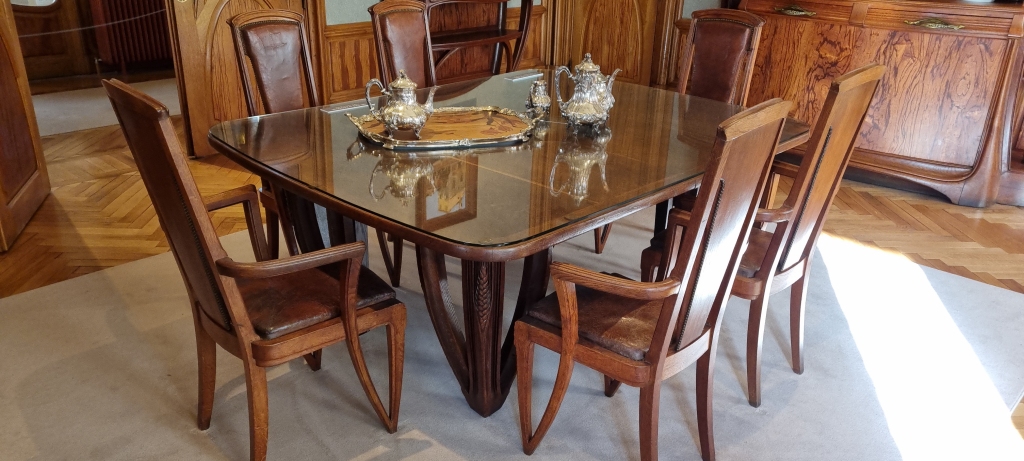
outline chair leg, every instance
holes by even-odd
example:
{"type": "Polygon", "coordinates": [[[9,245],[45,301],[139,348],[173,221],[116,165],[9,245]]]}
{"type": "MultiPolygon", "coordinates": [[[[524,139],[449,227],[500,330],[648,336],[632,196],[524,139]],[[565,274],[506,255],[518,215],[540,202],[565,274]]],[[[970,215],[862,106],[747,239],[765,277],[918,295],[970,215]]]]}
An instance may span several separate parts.
{"type": "Polygon", "coordinates": [[[198,361],[198,393],[197,416],[197,425],[199,429],[204,431],[208,429],[210,425],[214,400],[216,375],[216,343],[197,321],[196,328],[197,351],[198,361]]]}
{"type": "Polygon", "coordinates": [[[303,357],[305,361],[312,371],[318,371],[321,369],[322,349],[304,355],[303,357]]]}
{"type": "Polygon", "coordinates": [[[621,385],[621,382],[610,377],[606,375],[604,377],[605,395],[608,397],[612,397],[616,392],[621,385]]]}
{"type": "MultiPolygon", "coordinates": [[[[346,328],[348,337],[346,341],[347,347],[351,357],[352,362],[362,387],[375,412],[389,433],[393,433],[397,431],[397,414],[389,416],[385,409],[373,382],[366,365],[358,334],[355,330],[355,325],[351,325],[351,329],[346,328]]],[[[393,346],[389,343],[389,355],[393,346]]]]}
{"type": "Polygon", "coordinates": [[[267,230],[268,246],[271,259],[278,259],[280,252],[280,233],[279,228],[280,222],[278,214],[270,209],[266,209],[267,230]]]}
{"type": "Polygon", "coordinates": [[[748,400],[751,406],[759,407],[761,403],[761,391],[760,387],[761,379],[761,355],[767,310],[768,296],[763,295],[750,301],[750,306],[748,322],[747,345],[747,372],[748,400]]]}
{"type": "Polygon", "coordinates": [[[698,431],[702,458],[703,461],[714,461],[715,455],[713,424],[713,402],[714,372],[716,344],[712,344],[711,349],[698,359],[697,368],[696,390],[697,396],[698,431]]]}
{"type": "Polygon", "coordinates": [[[376,232],[386,270],[392,285],[397,288],[400,284],[403,240],[385,233],[381,230],[377,228],[376,232]],[[394,256],[392,259],[392,254],[388,247],[388,240],[394,240],[394,256]]]}
{"type": "Polygon", "coordinates": [[[661,381],[659,380],[651,385],[642,387],[640,391],[640,429],[641,461],[653,461],[658,459],[658,426],[660,399],[661,381]]]}
{"type": "Polygon", "coordinates": [[[532,425],[532,380],[534,345],[528,338],[528,327],[523,324],[515,324],[515,343],[516,349],[521,431],[524,453],[530,456],[534,452],[553,422],[566,393],[574,366],[574,361],[572,355],[563,353],[560,357],[559,365],[553,390],[545,411],[535,431],[531,431],[532,425]]]}
{"type": "Polygon", "coordinates": [[[245,360],[247,393],[250,428],[250,461],[265,461],[267,453],[268,427],[268,407],[267,384],[265,369],[254,364],[249,360],[245,360]]]}
{"type": "Polygon", "coordinates": [[[595,246],[595,253],[602,254],[604,250],[606,244],[613,224],[609,223],[602,227],[594,230],[595,246]]]}
{"type": "Polygon", "coordinates": [[[802,351],[804,340],[804,317],[808,285],[809,269],[808,263],[801,278],[796,281],[791,287],[790,312],[790,325],[792,360],[792,367],[795,373],[802,374],[804,370],[804,363],[802,351]]]}
{"type": "Polygon", "coordinates": [[[388,341],[389,379],[389,419],[390,425],[388,429],[390,433],[396,432],[399,415],[403,378],[406,313],[404,309],[397,310],[391,323],[386,326],[388,341]]]}

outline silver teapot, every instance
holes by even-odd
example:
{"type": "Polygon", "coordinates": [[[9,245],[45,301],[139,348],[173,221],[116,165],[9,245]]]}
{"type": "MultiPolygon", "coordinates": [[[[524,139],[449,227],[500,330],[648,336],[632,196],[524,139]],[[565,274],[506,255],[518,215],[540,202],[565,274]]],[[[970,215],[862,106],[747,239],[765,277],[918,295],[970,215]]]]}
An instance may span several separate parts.
{"type": "Polygon", "coordinates": [[[413,130],[416,138],[420,139],[420,133],[425,124],[434,111],[433,100],[437,87],[432,88],[424,105],[419,105],[415,94],[418,85],[407,77],[405,70],[400,70],[398,78],[393,81],[388,88],[385,88],[381,81],[375,78],[370,80],[366,86],[366,101],[371,110],[371,114],[375,119],[384,124],[389,136],[393,138],[398,130],[413,130]],[[373,86],[378,86],[388,102],[382,108],[374,109],[370,96],[370,91],[373,86]]]}
{"type": "Polygon", "coordinates": [[[575,75],[565,66],[557,67],[555,77],[556,96],[563,116],[571,125],[594,125],[601,126],[608,120],[609,113],[615,102],[612,91],[615,78],[622,69],[617,69],[609,76],[603,75],[600,71],[600,66],[596,65],[592,60],[591,54],[587,53],[582,61],[575,68],[575,75]],[[560,79],[562,73],[566,73],[575,84],[573,95],[568,101],[563,101],[560,90],[560,79]]]}
{"type": "Polygon", "coordinates": [[[529,99],[525,107],[531,112],[534,117],[541,117],[546,115],[550,112],[551,100],[546,81],[543,80],[533,81],[529,99]]]}

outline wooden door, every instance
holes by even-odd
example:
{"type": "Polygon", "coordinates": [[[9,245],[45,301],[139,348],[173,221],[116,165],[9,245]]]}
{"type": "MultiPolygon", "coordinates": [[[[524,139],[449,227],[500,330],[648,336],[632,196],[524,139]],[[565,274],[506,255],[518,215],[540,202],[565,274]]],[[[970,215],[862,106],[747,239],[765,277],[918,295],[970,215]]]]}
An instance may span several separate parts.
{"type": "Polygon", "coordinates": [[[83,26],[78,12],[79,4],[73,0],[57,0],[50,6],[33,6],[13,5],[15,20],[21,38],[20,43],[28,76],[31,80],[86,74],[91,72],[91,61],[84,44],[82,32],[77,30],[83,26]],[[68,31],[63,34],[58,31],[68,31]]]}
{"type": "Polygon", "coordinates": [[[305,14],[304,0],[167,0],[172,41],[181,107],[186,126],[185,130],[187,146],[190,155],[201,157],[215,153],[207,140],[208,131],[214,124],[248,116],[229,22],[234,16],[243,12],[270,9],[285,9],[305,14]]]}
{"type": "Polygon", "coordinates": [[[653,58],[658,27],[656,18],[660,3],[665,0],[570,0],[557,3],[555,41],[555,65],[578,64],[586,52],[592,54],[594,62],[600,66],[605,74],[609,74],[617,68],[622,70],[618,77],[620,81],[649,85],[652,79],[653,58]]]}
{"type": "Polygon", "coordinates": [[[26,74],[10,2],[3,0],[0,4],[0,102],[0,183],[0,251],[8,251],[38,207],[49,193],[50,188],[26,74]]]}

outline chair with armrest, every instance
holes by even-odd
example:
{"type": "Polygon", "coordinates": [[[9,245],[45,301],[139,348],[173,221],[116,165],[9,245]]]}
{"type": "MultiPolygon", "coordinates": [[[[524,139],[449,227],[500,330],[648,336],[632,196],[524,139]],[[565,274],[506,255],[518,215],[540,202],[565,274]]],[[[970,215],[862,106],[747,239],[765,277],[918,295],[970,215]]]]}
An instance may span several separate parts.
{"type": "Polygon", "coordinates": [[[742,247],[751,230],[758,201],[768,178],[773,153],[792,103],[774,99],[736,115],[720,124],[713,152],[707,166],[692,214],[702,225],[685,227],[671,225],[678,219],[675,209],[669,218],[676,264],[668,277],[658,282],[637,282],[612,274],[603,274],[557,262],[550,267],[557,292],[536,303],[515,326],[521,432],[524,452],[531,455],[550,426],[564,398],[575,361],[605,375],[605,394],[611,397],[622,382],[640,388],[640,459],[648,461],[657,459],[658,421],[661,382],[696,362],[698,429],[702,458],[713,459],[712,402],[713,376],[721,314],[731,290],[742,247]],[[560,354],[559,366],[552,395],[535,432],[532,428],[532,365],[535,343],[560,354]]]}
{"type": "Polygon", "coordinates": [[[369,7],[369,11],[373,30],[380,78],[385,86],[397,78],[400,71],[405,71],[408,78],[416,83],[420,88],[436,86],[435,65],[425,4],[419,0],[384,0],[369,7]]]}
{"type": "Polygon", "coordinates": [[[251,184],[204,200],[199,193],[164,106],[152,98],[115,79],[103,82],[184,280],[190,300],[196,334],[199,384],[197,424],[202,431],[210,426],[216,379],[216,345],[242,360],[245,372],[250,428],[250,455],[253,460],[265,460],[268,434],[267,368],[302,356],[314,372],[321,367],[321,349],[345,341],[361,385],[379,419],[392,434],[397,428],[403,371],[405,308],[388,284],[360,264],[366,244],[359,242],[272,261],[260,219],[257,190],[251,184]],[[243,205],[257,263],[236,262],[225,253],[207,212],[233,205],[243,205]],[[358,335],[381,326],[386,327],[389,361],[389,402],[386,410],[368,372],[358,335]]]}
{"type": "MultiPolygon", "coordinates": [[[[240,14],[231,19],[233,34],[248,113],[253,116],[303,109],[320,105],[302,14],[286,10],[260,10],[240,14]]],[[[323,248],[322,239],[302,239],[315,221],[315,213],[309,213],[313,221],[306,222],[288,214],[285,202],[290,202],[293,208],[313,209],[313,205],[302,198],[273,186],[265,180],[261,198],[268,215],[268,226],[271,230],[270,245],[272,254],[277,254],[277,223],[280,218],[289,252],[294,255],[300,252],[315,251],[323,248]]],[[[399,287],[403,244],[402,239],[390,238],[378,229],[377,234],[386,268],[393,286],[399,287]],[[387,240],[394,240],[394,258],[388,247],[387,240]]],[[[331,230],[331,245],[338,243],[332,236],[345,232],[334,227],[355,225],[327,210],[328,226],[331,230]]],[[[352,242],[341,238],[341,242],[352,242]]]]}
{"type": "MultiPolygon", "coordinates": [[[[710,9],[693,12],[688,36],[680,47],[677,91],[683,94],[715,100],[745,107],[761,32],[765,20],[753,14],[744,11],[725,9],[710,9]]],[[[595,230],[595,253],[602,253],[612,228],[612,223],[595,230]]],[[[669,204],[658,204],[658,222],[664,222],[664,216],[669,204]]],[[[691,193],[688,198],[691,202],[695,195],[691,193]]]]}
{"type": "MultiPolygon", "coordinates": [[[[790,305],[790,323],[792,367],[796,373],[803,373],[803,346],[804,314],[811,257],[831,202],[838,190],[868,108],[885,69],[882,65],[869,65],[847,73],[833,82],[799,166],[776,160],[772,173],[792,178],[793,184],[781,208],[758,210],[757,223],[774,223],[774,229],[756,228],[752,231],[746,251],[743,256],[732,294],[750,301],[747,343],[747,368],[748,400],[752,406],[759,407],[761,399],[760,383],[761,353],[769,296],[791,286],[790,305]]],[[[656,236],[651,246],[643,251],[641,260],[643,279],[648,281],[663,277],[668,267],[663,238],[656,236]]]]}

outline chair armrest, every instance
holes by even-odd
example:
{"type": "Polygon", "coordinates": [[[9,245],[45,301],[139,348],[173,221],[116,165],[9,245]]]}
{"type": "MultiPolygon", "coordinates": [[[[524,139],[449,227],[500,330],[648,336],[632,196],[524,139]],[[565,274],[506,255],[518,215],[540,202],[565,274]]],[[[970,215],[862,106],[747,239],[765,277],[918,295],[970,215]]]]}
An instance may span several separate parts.
{"type": "Polygon", "coordinates": [[[247,185],[219,193],[208,197],[204,197],[204,203],[208,212],[219,210],[233,205],[247,203],[255,204],[259,202],[259,195],[255,186],[248,184],[247,185]]]}
{"type": "Polygon", "coordinates": [[[250,279],[269,278],[324,266],[346,260],[361,260],[366,248],[364,242],[355,242],[281,259],[249,263],[237,262],[228,257],[215,261],[222,275],[234,278],[245,278],[250,279]]]}
{"type": "Polygon", "coordinates": [[[791,178],[795,178],[797,175],[799,167],[798,165],[794,165],[780,160],[775,160],[773,163],[771,173],[777,174],[791,178]]]}
{"type": "Polygon", "coordinates": [[[679,285],[678,281],[671,279],[667,279],[663,281],[647,283],[635,281],[593,271],[569,264],[558,262],[553,262],[550,269],[551,275],[557,283],[566,283],[585,286],[592,289],[607,293],[639,300],[654,300],[666,298],[675,292],[679,285]]]}
{"type": "Polygon", "coordinates": [[[758,209],[758,210],[755,216],[755,221],[765,223],[775,223],[788,222],[792,220],[793,208],[785,205],[784,207],[771,209],[758,209]]]}

